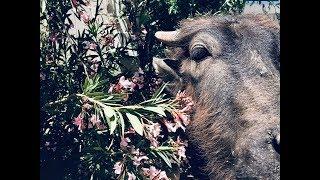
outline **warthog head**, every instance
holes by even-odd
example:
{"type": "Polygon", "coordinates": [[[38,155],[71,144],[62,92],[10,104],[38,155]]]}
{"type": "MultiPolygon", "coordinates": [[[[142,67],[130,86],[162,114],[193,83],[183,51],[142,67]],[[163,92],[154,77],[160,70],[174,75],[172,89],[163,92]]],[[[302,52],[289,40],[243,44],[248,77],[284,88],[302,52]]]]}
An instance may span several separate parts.
{"type": "Polygon", "coordinates": [[[190,145],[189,150],[190,160],[195,170],[194,174],[201,179],[280,179],[280,92],[279,23],[261,15],[243,15],[241,16],[209,17],[182,21],[180,27],[177,31],[158,31],[155,35],[157,39],[170,47],[168,55],[166,59],[154,58],[153,63],[154,68],[163,79],[170,83],[168,90],[175,94],[178,90],[183,89],[192,96],[195,102],[195,112],[192,116],[192,122],[187,131],[190,145]]]}

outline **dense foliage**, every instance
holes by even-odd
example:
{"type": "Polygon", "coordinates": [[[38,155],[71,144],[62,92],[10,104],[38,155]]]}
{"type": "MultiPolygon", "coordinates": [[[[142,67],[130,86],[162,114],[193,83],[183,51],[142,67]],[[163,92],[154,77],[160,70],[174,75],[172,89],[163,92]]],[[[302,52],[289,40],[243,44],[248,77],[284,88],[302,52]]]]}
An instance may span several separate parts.
{"type": "Polygon", "coordinates": [[[158,30],[172,30],[176,27],[179,20],[204,14],[225,13],[241,13],[246,2],[239,0],[112,0],[108,1],[102,0],[41,0],[40,26],[41,30],[40,38],[41,42],[40,49],[40,131],[41,139],[40,154],[41,178],[47,179],[166,179],[180,172],[182,180],[191,177],[185,152],[187,144],[184,134],[185,128],[189,122],[193,104],[192,99],[181,91],[173,98],[165,94],[165,84],[156,76],[151,65],[152,56],[163,56],[163,46],[154,39],[154,33],[158,30]]]}

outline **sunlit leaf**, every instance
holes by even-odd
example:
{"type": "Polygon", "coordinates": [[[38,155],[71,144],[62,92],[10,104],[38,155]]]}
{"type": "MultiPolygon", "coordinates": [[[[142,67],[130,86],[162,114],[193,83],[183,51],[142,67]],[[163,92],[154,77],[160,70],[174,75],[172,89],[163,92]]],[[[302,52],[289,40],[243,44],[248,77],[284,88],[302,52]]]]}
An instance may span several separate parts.
{"type": "Polygon", "coordinates": [[[112,107],[108,106],[105,106],[103,109],[104,113],[106,116],[106,117],[110,118],[115,115],[115,112],[112,107]]]}
{"type": "Polygon", "coordinates": [[[157,99],[161,94],[165,88],[167,84],[168,83],[163,83],[165,84],[162,84],[160,88],[155,92],[151,99],[157,99]]]}
{"type": "Polygon", "coordinates": [[[111,119],[110,117],[110,134],[114,134],[113,133],[117,126],[117,120],[116,120],[114,115],[111,119]]]}
{"type": "Polygon", "coordinates": [[[169,158],[168,158],[166,154],[163,153],[158,151],[157,153],[164,161],[171,169],[172,167],[171,162],[169,158]]]}
{"type": "Polygon", "coordinates": [[[128,118],[130,123],[135,130],[139,135],[143,136],[143,126],[138,117],[134,115],[129,113],[125,113],[128,118]]]}
{"type": "Polygon", "coordinates": [[[122,112],[118,112],[119,118],[119,120],[118,118],[121,128],[121,135],[124,136],[125,124],[124,119],[121,113],[122,112]]]}
{"type": "Polygon", "coordinates": [[[166,117],[166,116],[164,108],[160,107],[144,107],[146,108],[142,108],[145,110],[154,112],[163,116],[166,117]]]}

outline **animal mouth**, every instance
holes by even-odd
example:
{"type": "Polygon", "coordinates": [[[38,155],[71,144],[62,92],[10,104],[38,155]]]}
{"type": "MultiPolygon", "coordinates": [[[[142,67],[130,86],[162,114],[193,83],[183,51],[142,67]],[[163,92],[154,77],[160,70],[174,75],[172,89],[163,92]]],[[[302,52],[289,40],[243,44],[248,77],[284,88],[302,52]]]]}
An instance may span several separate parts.
{"type": "Polygon", "coordinates": [[[154,57],[152,63],[153,66],[157,75],[163,79],[163,80],[169,84],[173,84],[181,81],[181,77],[178,75],[177,70],[178,66],[178,62],[174,60],[169,59],[165,59],[159,58],[154,57]]]}

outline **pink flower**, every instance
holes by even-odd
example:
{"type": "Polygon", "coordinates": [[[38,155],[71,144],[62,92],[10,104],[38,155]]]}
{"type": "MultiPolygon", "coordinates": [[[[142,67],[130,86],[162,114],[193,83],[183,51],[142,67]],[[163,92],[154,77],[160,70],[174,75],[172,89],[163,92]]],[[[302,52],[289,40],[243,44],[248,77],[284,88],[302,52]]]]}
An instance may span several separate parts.
{"type": "Polygon", "coordinates": [[[164,120],[164,123],[167,128],[169,132],[177,132],[175,131],[179,128],[177,123],[172,123],[166,120],[164,120]]]}
{"type": "Polygon", "coordinates": [[[185,154],[186,150],[184,146],[179,146],[181,147],[178,147],[177,153],[180,159],[182,157],[185,158],[186,158],[186,155],[185,154]]]}
{"type": "Polygon", "coordinates": [[[184,91],[180,92],[182,91],[178,91],[178,93],[176,95],[175,99],[179,101],[186,97],[186,92],[184,91]]]}
{"type": "Polygon", "coordinates": [[[109,89],[108,92],[108,93],[112,93],[115,86],[115,84],[111,84],[109,89]]]}
{"type": "Polygon", "coordinates": [[[149,175],[150,179],[154,179],[160,172],[160,170],[158,170],[153,166],[151,166],[150,169],[150,174],[149,175]]]}
{"type": "Polygon", "coordinates": [[[103,37],[101,38],[103,39],[100,39],[101,44],[107,46],[113,46],[114,44],[114,36],[109,34],[110,35],[107,35],[103,37]]]}
{"type": "Polygon", "coordinates": [[[194,104],[192,103],[194,102],[188,102],[186,106],[181,110],[178,110],[183,113],[183,112],[188,113],[186,112],[191,112],[194,104]]]}
{"type": "Polygon", "coordinates": [[[141,68],[139,68],[139,72],[135,72],[133,77],[132,78],[132,82],[138,85],[139,89],[140,89],[144,86],[143,82],[144,84],[144,78],[142,74],[144,73],[141,68]]]}
{"type": "Polygon", "coordinates": [[[80,17],[81,21],[82,21],[87,24],[89,23],[90,19],[89,15],[87,13],[83,11],[81,12],[80,13],[80,17]]]}
{"type": "Polygon", "coordinates": [[[158,147],[159,143],[157,140],[157,138],[160,134],[161,130],[161,127],[159,123],[154,123],[150,125],[145,125],[145,126],[147,130],[147,137],[145,137],[149,140],[150,140],[152,146],[154,147],[158,147]]]}
{"type": "Polygon", "coordinates": [[[97,46],[98,45],[94,43],[90,43],[89,45],[89,49],[94,50],[96,50],[97,46]]]}
{"type": "Polygon", "coordinates": [[[157,169],[153,166],[149,167],[151,168],[142,168],[143,172],[144,175],[147,176],[152,180],[169,180],[169,178],[167,176],[165,171],[161,171],[157,169]]]}
{"type": "Polygon", "coordinates": [[[54,33],[49,36],[49,40],[52,42],[56,42],[58,38],[57,39],[58,34],[56,33],[54,33]]]}
{"type": "Polygon", "coordinates": [[[133,91],[136,85],[136,84],[128,80],[127,81],[124,76],[120,77],[119,82],[119,83],[122,87],[126,89],[130,89],[130,91],[133,91]]]}
{"type": "Polygon", "coordinates": [[[71,0],[72,5],[75,7],[79,5],[79,2],[76,0],[71,0]]]}
{"type": "Polygon", "coordinates": [[[159,123],[154,123],[151,125],[146,125],[146,128],[151,135],[155,138],[156,138],[160,135],[161,129],[161,127],[159,123]]]}
{"type": "Polygon", "coordinates": [[[135,180],[136,178],[136,176],[132,173],[128,172],[128,180],[135,180]]]}
{"type": "Polygon", "coordinates": [[[99,124],[98,122],[97,129],[99,130],[103,130],[107,128],[101,121],[99,124]]]}
{"type": "Polygon", "coordinates": [[[188,125],[189,123],[188,119],[186,119],[185,120],[186,116],[183,116],[180,112],[174,111],[172,113],[174,117],[174,121],[179,125],[177,126],[181,127],[185,132],[185,128],[182,124],[181,120],[186,122],[188,125]],[[184,119],[179,118],[181,117],[184,118],[184,119]]]}
{"type": "Polygon", "coordinates": [[[142,156],[138,157],[139,156],[134,156],[133,159],[133,165],[137,166],[141,165],[141,161],[143,160],[147,160],[150,159],[146,156],[142,156]]]}
{"type": "Polygon", "coordinates": [[[120,147],[127,147],[128,146],[128,142],[132,142],[131,141],[128,137],[126,138],[121,138],[120,147]]]}
{"type": "Polygon", "coordinates": [[[146,29],[143,29],[141,32],[146,35],[147,33],[146,29]]]}
{"type": "Polygon", "coordinates": [[[145,176],[149,176],[150,174],[150,169],[148,168],[141,168],[143,172],[144,177],[145,176]]]}
{"type": "Polygon", "coordinates": [[[116,162],[113,169],[114,169],[114,173],[118,175],[121,174],[123,167],[123,166],[122,162],[116,162]]]}
{"type": "Polygon", "coordinates": [[[169,180],[169,178],[167,176],[165,171],[161,171],[157,178],[159,180],[169,180]]]}
{"type": "Polygon", "coordinates": [[[135,128],[130,127],[128,130],[128,131],[125,132],[125,134],[135,134],[136,133],[134,129],[135,128]]]}
{"type": "Polygon", "coordinates": [[[150,140],[152,146],[154,147],[158,147],[159,146],[159,142],[156,140],[158,139],[156,139],[152,137],[148,139],[150,140]]]}
{"type": "Polygon", "coordinates": [[[93,106],[87,103],[86,102],[83,106],[83,110],[86,110],[87,111],[91,109],[92,107],[93,106]]]}
{"type": "Polygon", "coordinates": [[[121,90],[122,86],[118,83],[116,84],[111,84],[110,89],[109,87],[108,93],[120,93],[123,91],[121,90]]]}
{"type": "Polygon", "coordinates": [[[131,150],[131,154],[136,155],[140,155],[140,152],[139,148],[137,149],[132,148],[131,150]]]}
{"type": "Polygon", "coordinates": [[[185,114],[181,113],[177,113],[177,114],[180,119],[181,121],[182,119],[182,121],[185,126],[189,125],[190,121],[188,116],[185,114]]]}
{"type": "Polygon", "coordinates": [[[99,116],[93,115],[92,115],[90,119],[90,121],[94,126],[99,124],[100,123],[102,122],[100,121],[99,116]]]}
{"type": "Polygon", "coordinates": [[[79,129],[81,133],[83,129],[85,129],[84,119],[83,118],[81,112],[78,116],[78,117],[75,118],[73,124],[76,124],[74,125],[78,126],[78,131],[79,129]]]}

